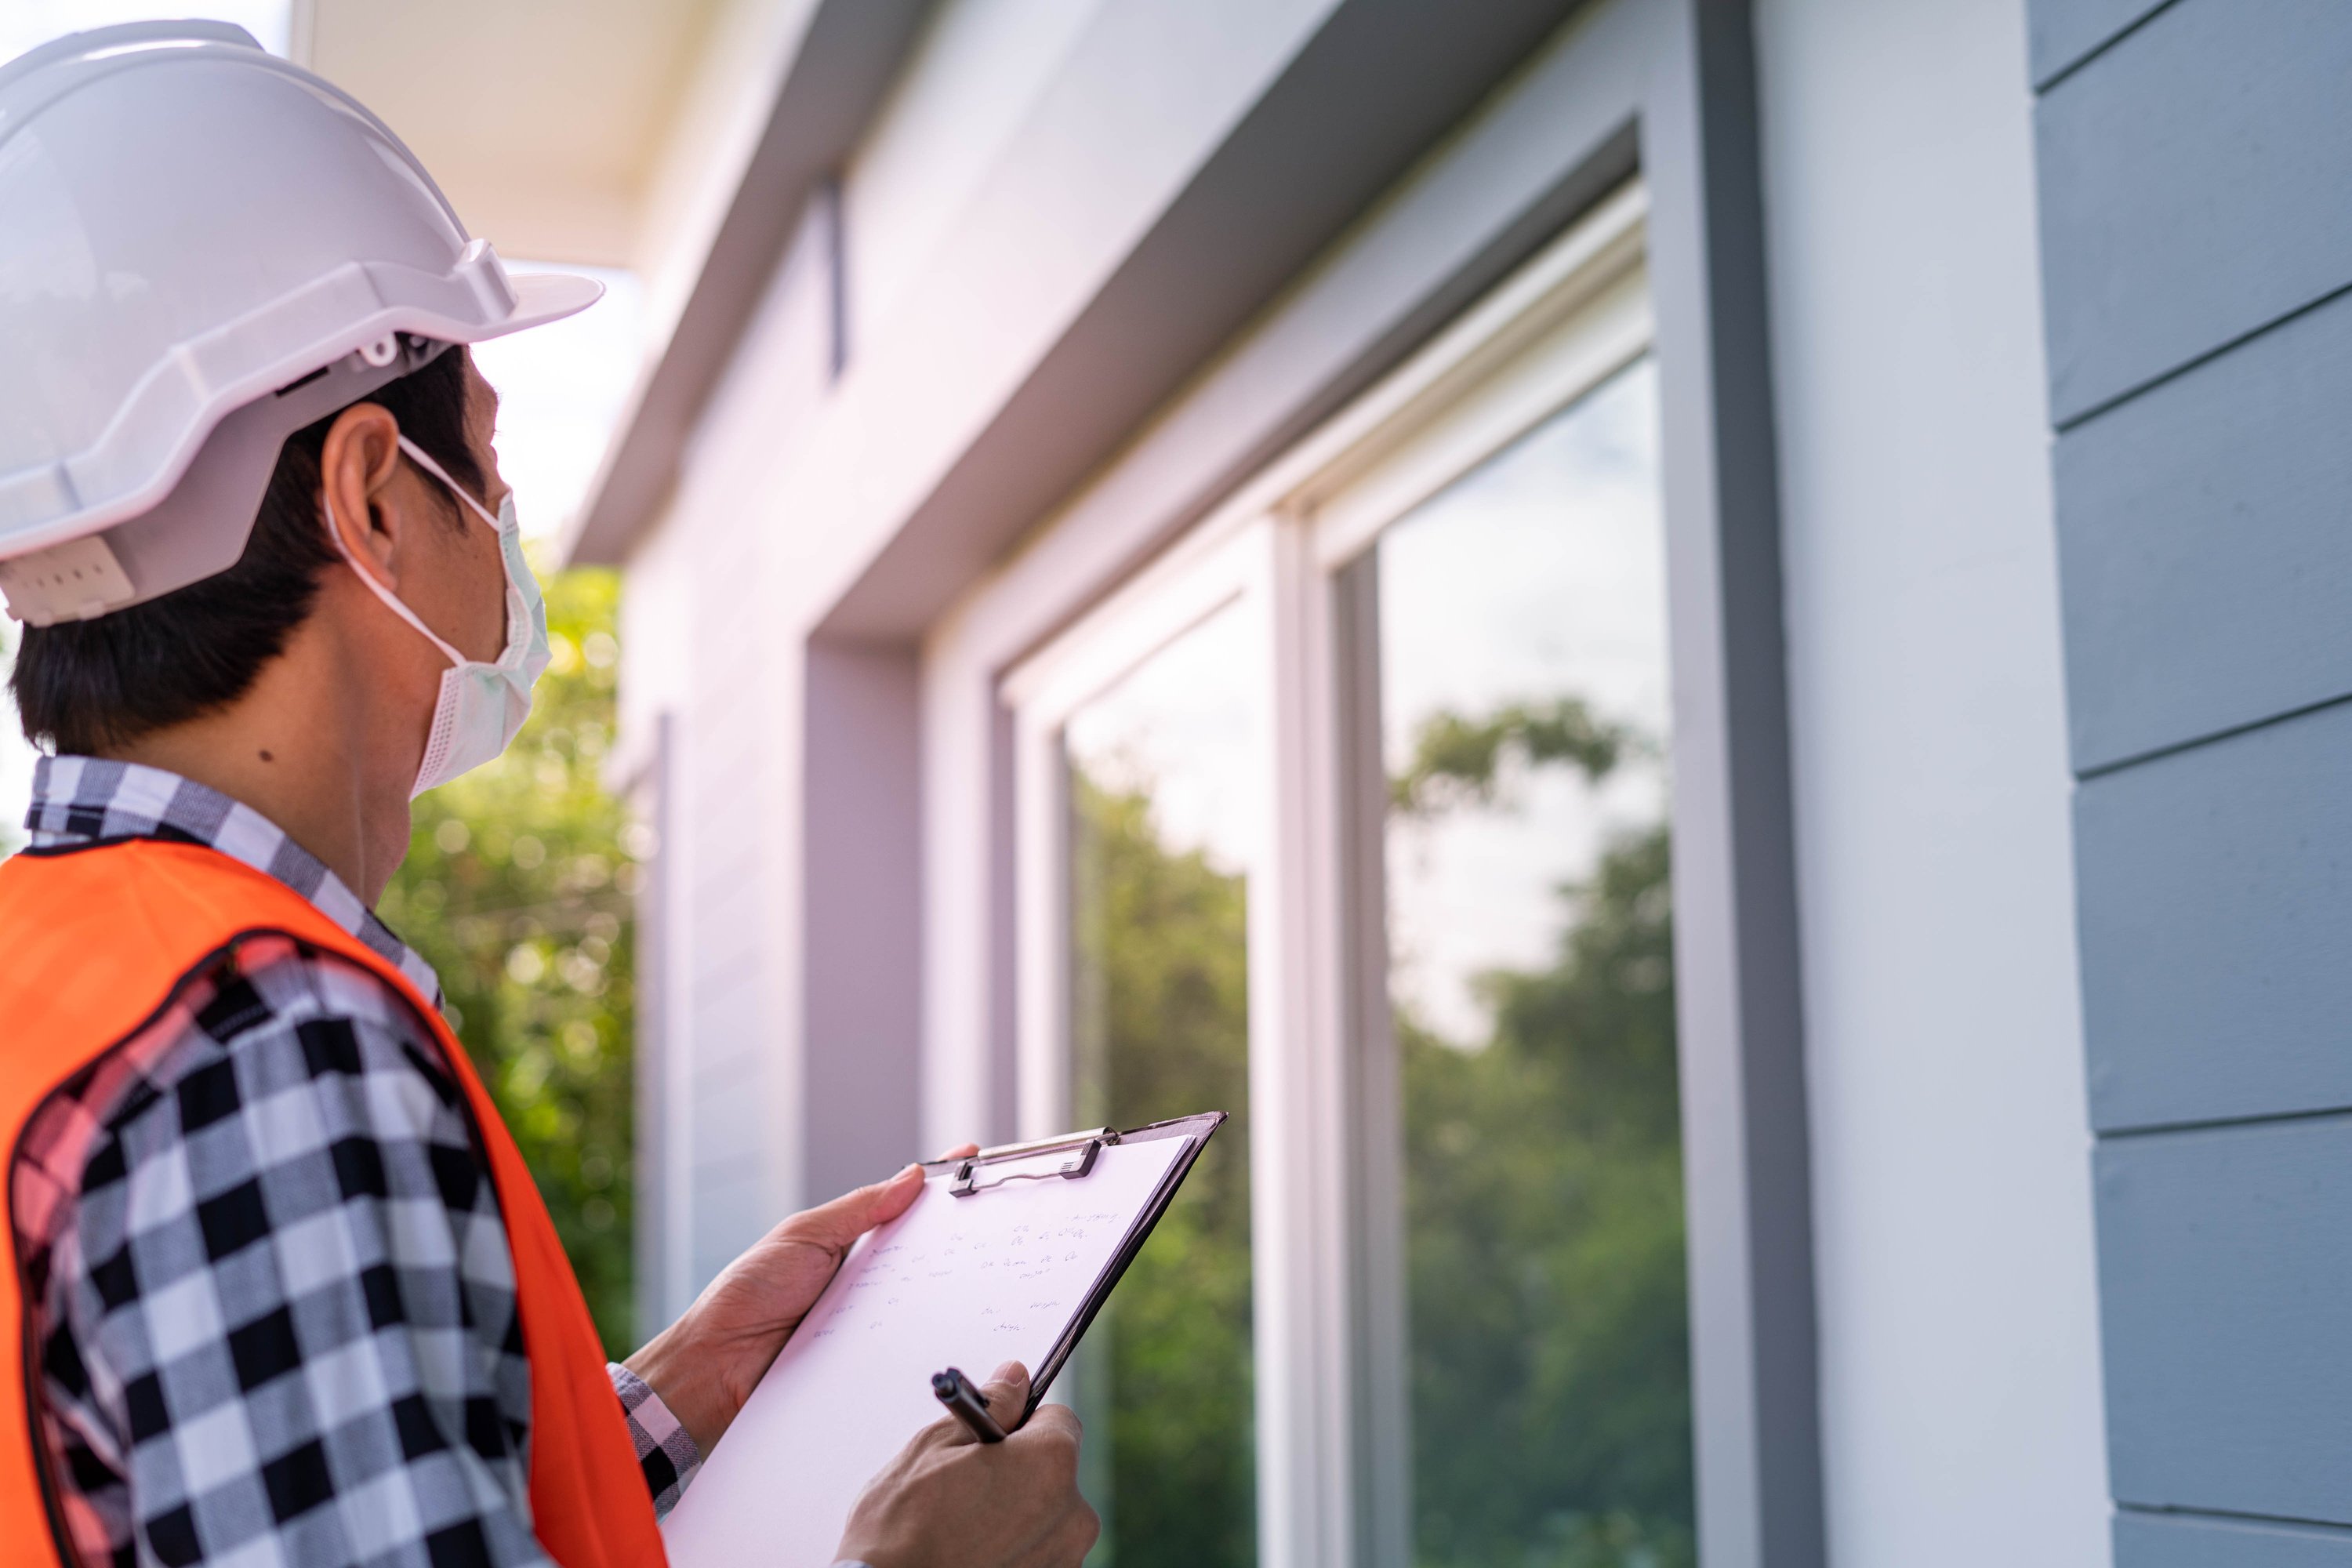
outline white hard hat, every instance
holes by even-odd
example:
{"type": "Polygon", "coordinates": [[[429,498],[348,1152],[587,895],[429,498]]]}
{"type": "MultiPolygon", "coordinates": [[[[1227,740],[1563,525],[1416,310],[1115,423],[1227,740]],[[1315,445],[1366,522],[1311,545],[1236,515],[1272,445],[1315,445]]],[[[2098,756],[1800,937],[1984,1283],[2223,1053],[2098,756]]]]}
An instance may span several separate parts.
{"type": "Polygon", "coordinates": [[[158,596],[236,564],[286,437],[426,362],[447,344],[475,342],[573,313],[597,299],[600,283],[562,274],[509,277],[487,242],[472,238],[416,158],[366,109],[320,79],[266,52],[240,27],[212,22],[151,22],[72,34],[0,67],[0,586],[15,616],[36,625],[88,617],[158,596]]]}

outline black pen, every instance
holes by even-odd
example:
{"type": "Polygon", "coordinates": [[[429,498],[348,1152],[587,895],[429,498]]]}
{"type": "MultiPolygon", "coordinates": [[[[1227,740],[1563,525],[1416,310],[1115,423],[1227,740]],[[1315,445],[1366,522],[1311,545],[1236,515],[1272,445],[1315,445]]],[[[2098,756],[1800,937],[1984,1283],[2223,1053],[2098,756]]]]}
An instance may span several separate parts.
{"type": "Polygon", "coordinates": [[[958,1368],[951,1367],[931,1378],[932,1388],[938,1398],[969,1427],[981,1443],[1001,1443],[1007,1434],[989,1412],[987,1399],[958,1368]]]}

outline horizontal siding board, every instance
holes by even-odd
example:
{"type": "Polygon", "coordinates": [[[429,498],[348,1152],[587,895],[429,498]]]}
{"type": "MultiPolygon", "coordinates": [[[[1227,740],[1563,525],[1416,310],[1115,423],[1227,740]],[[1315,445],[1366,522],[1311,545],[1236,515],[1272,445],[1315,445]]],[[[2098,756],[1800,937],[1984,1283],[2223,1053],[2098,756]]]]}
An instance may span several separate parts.
{"type": "Polygon", "coordinates": [[[2116,1516],[2114,1530],[2116,1568],[2352,1568],[2352,1530],[2124,1510],[2116,1516]]]}
{"type": "Polygon", "coordinates": [[[2113,1487],[2119,1503],[2352,1523],[2352,1334],[2346,1330],[2352,1296],[2352,1118],[2330,1117],[2106,1139],[2095,1153],[2101,1298],[2113,1487]]]}
{"type": "Polygon", "coordinates": [[[2352,282],[2352,115],[2344,111],[2352,69],[2352,6],[2338,0],[2179,0],[2042,97],[2036,109],[2047,322],[2054,419],[2061,425],[2352,282]]]}
{"type": "Polygon", "coordinates": [[[2082,982],[2093,1122],[2100,1131],[2352,1108],[2352,705],[2337,705],[2084,781],[2075,797],[2082,982]]]}
{"type": "Polygon", "coordinates": [[[2167,0],[2032,0],[2029,6],[2030,68],[2035,86],[2041,87],[2164,5],[2167,0]]]}
{"type": "Polygon", "coordinates": [[[2352,488],[2352,294],[2284,324],[2061,436],[2055,456],[2070,714],[2076,767],[2087,770],[2352,694],[2352,529],[2345,525],[2352,488]]]}

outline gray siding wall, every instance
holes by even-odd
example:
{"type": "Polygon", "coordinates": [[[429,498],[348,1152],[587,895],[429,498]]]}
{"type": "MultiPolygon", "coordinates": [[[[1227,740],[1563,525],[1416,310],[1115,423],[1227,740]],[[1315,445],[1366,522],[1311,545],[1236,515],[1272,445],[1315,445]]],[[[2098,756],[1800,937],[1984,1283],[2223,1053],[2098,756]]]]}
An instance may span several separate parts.
{"type": "Polygon", "coordinates": [[[2076,856],[2111,1468],[2118,1568],[2352,1568],[2352,6],[2336,0],[2030,0],[2055,474],[2077,822],[2076,856]]]}

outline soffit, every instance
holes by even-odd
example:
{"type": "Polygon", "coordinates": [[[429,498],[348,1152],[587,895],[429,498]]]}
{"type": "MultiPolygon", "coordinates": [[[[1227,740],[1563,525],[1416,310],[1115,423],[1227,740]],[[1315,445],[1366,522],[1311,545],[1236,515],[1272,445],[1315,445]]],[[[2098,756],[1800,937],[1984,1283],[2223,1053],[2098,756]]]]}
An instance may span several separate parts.
{"type": "Polygon", "coordinates": [[[295,50],[311,68],[371,106],[430,168],[471,232],[488,237],[508,257],[616,267],[638,259],[641,221],[673,128],[683,108],[720,0],[306,0],[297,10],[295,50]]]}

